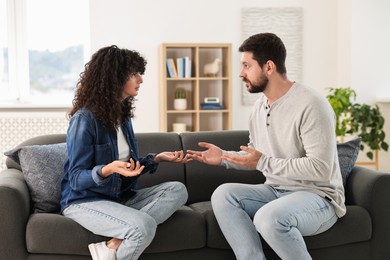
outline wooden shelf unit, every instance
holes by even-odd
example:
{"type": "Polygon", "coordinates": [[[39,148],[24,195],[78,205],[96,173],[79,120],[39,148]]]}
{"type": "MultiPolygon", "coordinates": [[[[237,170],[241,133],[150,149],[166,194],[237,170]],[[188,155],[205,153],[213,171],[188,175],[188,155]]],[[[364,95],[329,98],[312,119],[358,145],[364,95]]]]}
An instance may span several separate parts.
{"type": "Polygon", "coordinates": [[[378,150],[375,150],[374,153],[374,160],[370,161],[358,161],[354,164],[356,165],[366,167],[373,167],[377,172],[379,169],[379,164],[378,157],[379,155],[378,150]]]}
{"type": "Polygon", "coordinates": [[[231,129],[232,121],[232,103],[231,99],[232,79],[232,69],[231,44],[227,43],[220,44],[218,43],[163,43],[160,47],[160,105],[161,109],[160,122],[160,131],[167,132],[173,131],[172,123],[185,123],[187,126],[187,131],[203,131],[226,130],[231,129]],[[177,67],[176,58],[189,57],[191,60],[191,76],[186,78],[170,78],[168,72],[166,62],[167,58],[172,58],[177,67]],[[187,90],[187,110],[175,110],[173,106],[174,94],[175,89],[181,87],[187,90]],[[204,65],[212,62],[218,57],[222,62],[219,71],[215,77],[209,77],[203,74],[203,69],[204,65]],[[204,97],[218,97],[224,109],[202,109],[201,103],[204,102],[204,97]]]}

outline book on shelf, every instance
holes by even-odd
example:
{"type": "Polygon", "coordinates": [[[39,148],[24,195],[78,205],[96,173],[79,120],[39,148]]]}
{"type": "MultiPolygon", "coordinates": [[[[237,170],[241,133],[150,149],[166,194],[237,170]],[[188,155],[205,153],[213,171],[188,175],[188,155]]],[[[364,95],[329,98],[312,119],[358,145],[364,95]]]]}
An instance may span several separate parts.
{"type": "Polygon", "coordinates": [[[191,76],[191,59],[187,56],[185,57],[184,58],[184,77],[186,78],[190,78],[191,76]]]}
{"type": "Polygon", "coordinates": [[[185,74],[184,76],[184,68],[185,70],[184,65],[185,67],[184,62],[185,62],[184,58],[178,58],[176,59],[177,69],[177,73],[179,78],[184,78],[185,74]]]}
{"type": "Polygon", "coordinates": [[[168,58],[166,62],[167,66],[168,73],[170,78],[176,78],[178,77],[176,67],[173,59],[172,58],[168,58]]]}
{"type": "Polygon", "coordinates": [[[169,61],[169,58],[168,60],[167,58],[166,63],[168,74],[169,77],[172,78],[174,77],[174,75],[172,67],[169,61]]]}
{"type": "Polygon", "coordinates": [[[176,58],[176,63],[173,58],[167,58],[166,63],[168,72],[168,76],[171,78],[190,78],[191,76],[191,72],[192,66],[191,68],[192,63],[191,59],[187,56],[186,57],[182,57],[176,58]]]}

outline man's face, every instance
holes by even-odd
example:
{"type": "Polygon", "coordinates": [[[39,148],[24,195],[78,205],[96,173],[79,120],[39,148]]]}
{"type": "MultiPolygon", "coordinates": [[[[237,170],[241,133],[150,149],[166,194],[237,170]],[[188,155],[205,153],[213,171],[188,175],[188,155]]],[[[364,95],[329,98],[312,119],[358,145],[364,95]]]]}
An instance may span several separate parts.
{"type": "Polygon", "coordinates": [[[263,92],[266,90],[268,83],[268,79],[256,60],[253,59],[253,54],[250,52],[243,52],[241,58],[241,66],[240,77],[242,77],[243,82],[245,82],[248,92],[252,93],[256,93],[263,92]]]}

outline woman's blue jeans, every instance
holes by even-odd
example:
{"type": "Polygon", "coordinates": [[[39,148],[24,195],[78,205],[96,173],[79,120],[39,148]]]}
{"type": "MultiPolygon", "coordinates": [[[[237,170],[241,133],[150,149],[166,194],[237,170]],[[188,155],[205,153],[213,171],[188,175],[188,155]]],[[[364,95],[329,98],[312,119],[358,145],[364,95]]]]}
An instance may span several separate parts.
{"type": "Polygon", "coordinates": [[[171,216],[175,211],[186,203],[188,196],[186,188],[181,182],[167,182],[155,186],[138,190],[136,195],[123,204],[105,200],[87,202],[69,205],[63,212],[63,215],[74,220],[87,229],[95,234],[113,238],[124,239],[116,252],[116,260],[129,260],[138,259],[146,247],[150,244],[154,237],[157,225],[163,222],[171,216]]]}
{"type": "Polygon", "coordinates": [[[219,186],[212,195],[212,207],[222,232],[232,248],[238,260],[261,260],[266,259],[263,250],[259,233],[262,237],[280,258],[284,260],[300,260],[311,259],[306,247],[303,237],[318,234],[327,230],[335,224],[338,218],[333,207],[330,202],[318,195],[307,191],[294,191],[278,190],[266,184],[253,185],[228,183],[219,186]]]}

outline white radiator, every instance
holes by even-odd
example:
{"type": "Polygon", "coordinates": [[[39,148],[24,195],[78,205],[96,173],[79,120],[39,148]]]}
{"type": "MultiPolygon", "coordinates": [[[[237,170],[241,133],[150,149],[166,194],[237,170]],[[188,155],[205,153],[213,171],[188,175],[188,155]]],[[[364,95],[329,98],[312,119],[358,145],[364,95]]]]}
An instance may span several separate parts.
{"type": "Polygon", "coordinates": [[[6,168],[5,164],[6,156],[4,156],[4,152],[15,147],[15,146],[28,139],[34,137],[41,135],[52,134],[61,134],[66,133],[69,121],[68,120],[65,113],[59,113],[58,115],[54,115],[46,116],[39,112],[39,116],[35,115],[30,116],[26,117],[19,116],[15,117],[5,116],[0,115],[0,150],[1,158],[0,171],[6,168]]]}

